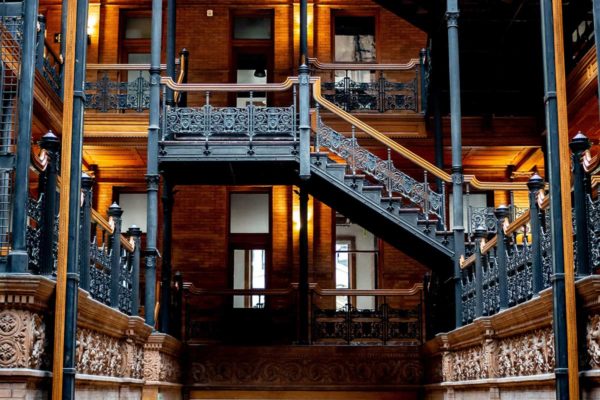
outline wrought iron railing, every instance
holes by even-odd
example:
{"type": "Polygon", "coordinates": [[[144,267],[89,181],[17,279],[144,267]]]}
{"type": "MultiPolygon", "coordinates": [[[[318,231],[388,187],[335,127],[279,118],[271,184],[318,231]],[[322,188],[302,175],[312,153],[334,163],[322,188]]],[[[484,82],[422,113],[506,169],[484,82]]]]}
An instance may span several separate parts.
{"type": "Polygon", "coordinates": [[[358,144],[355,134],[355,127],[352,125],[352,135],[348,138],[324,124],[318,112],[317,107],[314,147],[317,152],[322,146],[344,159],[348,166],[349,174],[365,173],[384,185],[388,198],[391,199],[398,195],[402,197],[409,207],[419,207],[425,217],[434,216],[443,221],[445,212],[445,204],[444,185],[439,193],[431,189],[426,170],[422,183],[396,168],[391,158],[391,152],[388,148],[386,160],[382,159],[358,144]]]}
{"type": "Polygon", "coordinates": [[[422,50],[420,59],[413,59],[405,64],[362,64],[340,63],[322,63],[313,58],[309,59],[313,69],[312,74],[322,77],[321,87],[325,98],[348,112],[370,112],[407,111],[426,113],[427,104],[427,94],[429,83],[429,58],[426,50],[422,50]]]}
{"type": "Polygon", "coordinates": [[[63,62],[62,57],[57,54],[53,49],[51,45],[46,38],[46,18],[42,15],[38,15],[38,31],[36,49],[36,67],[40,72],[47,83],[58,96],[62,96],[62,68],[63,62]]]}
{"type": "Polygon", "coordinates": [[[315,285],[311,285],[311,323],[312,329],[311,343],[316,344],[385,345],[417,345],[421,343],[424,337],[423,330],[422,306],[423,302],[422,284],[418,284],[409,289],[375,289],[371,290],[349,289],[320,289],[315,285]],[[346,305],[341,308],[335,308],[336,300],[341,296],[346,298],[346,305]]]}

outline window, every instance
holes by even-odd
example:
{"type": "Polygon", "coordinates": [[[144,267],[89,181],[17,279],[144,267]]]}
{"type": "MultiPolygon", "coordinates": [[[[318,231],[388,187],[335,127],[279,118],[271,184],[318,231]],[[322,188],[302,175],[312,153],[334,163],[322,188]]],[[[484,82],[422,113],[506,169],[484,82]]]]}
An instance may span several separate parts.
{"type": "Polygon", "coordinates": [[[127,17],[125,21],[125,32],[124,39],[151,39],[151,17],[146,17],[142,16],[138,17],[131,16],[133,17],[127,17]]]}
{"type": "MultiPolygon", "coordinates": [[[[267,274],[270,256],[271,242],[270,226],[271,200],[270,192],[230,192],[230,209],[229,246],[231,253],[231,277],[233,289],[263,289],[267,287],[267,274]]],[[[243,296],[233,296],[233,308],[264,308],[266,300],[263,295],[245,295],[243,296]]]]}
{"type": "MultiPolygon", "coordinates": [[[[375,289],[377,285],[377,258],[378,252],[377,239],[374,235],[358,225],[351,222],[345,217],[339,216],[336,225],[335,264],[335,281],[336,289],[375,289]]],[[[358,309],[375,309],[375,298],[371,296],[358,296],[353,298],[349,296],[336,296],[336,308],[340,309],[348,306],[352,306],[358,309]]]]}
{"type": "MultiPolygon", "coordinates": [[[[120,62],[125,63],[148,64],[150,60],[149,57],[150,51],[151,29],[151,16],[147,11],[128,10],[122,12],[120,16],[121,22],[119,54],[120,62]]],[[[133,71],[136,75],[135,77],[128,71],[128,80],[130,81],[140,75],[138,71],[133,71]]]]}
{"type": "Polygon", "coordinates": [[[335,50],[335,54],[334,58],[336,62],[369,63],[376,62],[375,33],[375,16],[336,16],[334,22],[335,50]]]}
{"type": "Polygon", "coordinates": [[[244,39],[267,40],[272,39],[272,17],[268,15],[259,15],[255,16],[234,16],[234,26],[233,39],[244,39]]]}
{"type": "Polygon", "coordinates": [[[133,224],[140,228],[142,232],[146,232],[147,218],[147,193],[119,193],[118,200],[119,204],[123,211],[121,227],[122,232],[127,231],[133,224]]]}

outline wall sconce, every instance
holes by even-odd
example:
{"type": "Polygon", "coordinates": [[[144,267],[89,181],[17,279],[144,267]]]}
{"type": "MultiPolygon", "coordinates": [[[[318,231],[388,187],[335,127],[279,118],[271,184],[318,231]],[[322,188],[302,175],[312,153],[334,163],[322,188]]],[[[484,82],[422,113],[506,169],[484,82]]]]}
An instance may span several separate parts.
{"type": "Polygon", "coordinates": [[[90,45],[91,45],[92,40],[91,39],[93,32],[93,26],[88,24],[87,29],[87,44],[90,45]]]}

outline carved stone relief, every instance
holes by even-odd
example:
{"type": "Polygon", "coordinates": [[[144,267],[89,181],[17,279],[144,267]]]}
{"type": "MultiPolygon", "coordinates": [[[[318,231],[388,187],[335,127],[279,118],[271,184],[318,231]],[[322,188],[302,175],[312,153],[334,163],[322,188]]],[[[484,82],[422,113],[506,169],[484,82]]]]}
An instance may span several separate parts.
{"type": "Polygon", "coordinates": [[[146,348],[144,354],[144,378],[148,381],[175,382],[179,382],[181,375],[180,367],[178,361],[172,356],[161,352],[157,349],[153,348],[146,348]]]}
{"type": "MultiPolygon", "coordinates": [[[[496,340],[490,337],[485,339],[483,344],[453,352],[447,351],[443,354],[442,363],[444,381],[452,381],[475,380],[488,378],[536,375],[553,372],[555,361],[553,335],[552,328],[549,327],[514,336],[496,340]]],[[[598,352],[600,358],[600,345],[597,341],[598,352]]],[[[596,332],[600,335],[600,329],[596,332]]]]}
{"type": "Polygon", "coordinates": [[[41,369],[45,367],[49,364],[46,351],[47,343],[45,331],[45,325],[40,315],[26,310],[18,310],[8,309],[0,311],[0,368],[22,368],[41,369]]]}
{"type": "Polygon", "coordinates": [[[588,321],[586,329],[586,333],[587,351],[589,358],[589,364],[592,369],[600,369],[600,315],[596,314],[588,317],[588,321]]]}
{"type": "Polygon", "coordinates": [[[84,374],[142,379],[143,363],[143,346],[134,343],[132,339],[119,339],[87,329],[78,329],[76,343],[76,368],[78,373],[84,374]]]}

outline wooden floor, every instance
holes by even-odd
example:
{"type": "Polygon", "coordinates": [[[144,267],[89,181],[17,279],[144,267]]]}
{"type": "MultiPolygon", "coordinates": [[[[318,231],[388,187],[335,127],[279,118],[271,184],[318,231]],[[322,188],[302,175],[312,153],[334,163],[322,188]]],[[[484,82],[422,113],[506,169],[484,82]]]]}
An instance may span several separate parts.
{"type": "Polygon", "coordinates": [[[381,400],[418,400],[418,393],[386,392],[367,392],[345,391],[192,391],[190,394],[190,400],[223,399],[231,400],[235,399],[268,400],[274,399],[281,400],[381,400]]]}

